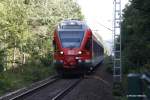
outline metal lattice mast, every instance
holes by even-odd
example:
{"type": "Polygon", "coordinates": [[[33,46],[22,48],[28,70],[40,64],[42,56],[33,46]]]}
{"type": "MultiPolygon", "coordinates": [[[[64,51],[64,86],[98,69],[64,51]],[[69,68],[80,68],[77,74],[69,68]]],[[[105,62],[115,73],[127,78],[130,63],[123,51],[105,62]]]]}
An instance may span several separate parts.
{"type": "Polygon", "coordinates": [[[120,26],[121,18],[121,0],[114,0],[114,23],[113,28],[114,28],[113,32],[114,38],[114,49],[113,47],[114,53],[114,69],[113,71],[114,81],[121,81],[122,79],[122,67],[121,62],[122,64],[121,59],[121,24],[120,26]]]}

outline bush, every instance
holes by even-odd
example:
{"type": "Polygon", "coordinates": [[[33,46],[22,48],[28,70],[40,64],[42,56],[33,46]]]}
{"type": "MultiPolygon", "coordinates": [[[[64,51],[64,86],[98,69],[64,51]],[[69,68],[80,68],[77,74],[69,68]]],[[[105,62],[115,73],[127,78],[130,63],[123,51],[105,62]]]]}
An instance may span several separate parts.
{"type": "Polygon", "coordinates": [[[14,72],[10,70],[8,71],[2,72],[0,75],[0,95],[6,92],[15,90],[19,88],[21,88],[28,85],[32,83],[43,79],[55,73],[55,72],[52,66],[48,67],[44,66],[41,64],[34,64],[34,62],[32,63],[30,63],[18,68],[19,69],[14,72]]]}
{"type": "Polygon", "coordinates": [[[40,58],[41,63],[45,66],[49,66],[53,63],[52,62],[53,57],[51,53],[48,53],[46,57],[44,57],[40,58]]]}
{"type": "Polygon", "coordinates": [[[4,68],[2,64],[0,64],[0,73],[4,71],[4,68]]]}
{"type": "Polygon", "coordinates": [[[114,83],[113,91],[113,95],[116,96],[122,96],[123,95],[123,91],[122,84],[120,83],[116,83],[115,85],[114,83]]]}
{"type": "Polygon", "coordinates": [[[145,64],[144,67],[146,71],[150,72],[150,64],[145,64]]]}
{"type": "Polygon", "coordinates": [[[50,66],[52,61],[51,59],[45,58],[44,57],[40,59],[41,63],[45,66],[50,66]]]}
{"type": "Polygon", "coordinates": [[[113,66],[108,66],[106,69],[107,72],[111,74],[113,73],[113,66]]]}
{"type": "Polygon", "coordinates": [[[113,72],[113,64],[112,57],[110,56],[106,56],[104,62],[105,66],[107,67],[106,70],[108,73],[112,74],[113,72]]]}
{"type": "Polygon", "coordinates": [[[12,86],[11,82],[12,83],[10,79],[6,78],[2,79],[0,81],[0,90],[2,90],[7,91],[11,89],[10,87],[12,86]]]}

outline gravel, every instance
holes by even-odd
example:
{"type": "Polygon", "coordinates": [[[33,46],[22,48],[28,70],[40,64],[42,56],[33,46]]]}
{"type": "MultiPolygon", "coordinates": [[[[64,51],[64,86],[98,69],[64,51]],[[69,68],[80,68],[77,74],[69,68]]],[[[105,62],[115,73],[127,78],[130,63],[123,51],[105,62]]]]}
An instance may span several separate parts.
{"type": "MultiPolygon", "coordinates": [[[[106,72],[106,66],[102,65],[99,67],[98,67],[92,75],[85,76],[85,78],[72,90],[67,95],[62,98],[62,100],[114,100],[113,98],[112,91],[113,83],[113,79],[112,75],[106,72]]],[[[69,78],[71,79],[60,79],[59,81],[47,86],[44,88],[24,98],[24,100],[50,100],[59,93],[65,88],[70,85],[70,84],[76,80],[77,79],[73,79],[69,78]]],[[[23,100],[22,98],[21,100],[23,100]]]]}
{"type": "Polygon", "coordinates": [[[65,88],[71,83],[69,82],[73,82],[75,80],[71,79],[62,79],[58,81],[57,82],[50,85],[45,88],[42,89],[36,92],[31,95],[30,95],[23,99],[26,100],[51,100],[52,98],[53,97],[65,88]]]}
{"type": "Polygon", "coordinates": [[[97,68],[95,73],[91,75],[87,76],[85,76],[85,79],[67,95],[63,98],[61,99],[64,100],[114,100],[113,97],[112,93],[113,79],[112,75],[108,73],[104,70],[107,68],[103,65],[97,68]]]}

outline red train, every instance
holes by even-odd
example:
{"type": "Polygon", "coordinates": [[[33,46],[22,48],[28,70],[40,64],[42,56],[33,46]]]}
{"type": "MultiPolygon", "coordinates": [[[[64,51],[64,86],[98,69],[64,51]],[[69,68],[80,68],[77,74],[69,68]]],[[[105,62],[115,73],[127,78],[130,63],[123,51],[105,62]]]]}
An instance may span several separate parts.
{"type": "Polygon", "coordinates": [[[96,65],[102,62],[103,62],[104,56],[104,49],[102,43],[100,43],[94,35],[93,35],[91,30],[84,21],[74,20],[65,20],[60,23],[59,24],[55,30],[53,39],[54,53],[54,65],[58,73],[58,74],[65,75],[63,74],[81,73],[85,73],[90,71],[94,69],[96,65]]]}

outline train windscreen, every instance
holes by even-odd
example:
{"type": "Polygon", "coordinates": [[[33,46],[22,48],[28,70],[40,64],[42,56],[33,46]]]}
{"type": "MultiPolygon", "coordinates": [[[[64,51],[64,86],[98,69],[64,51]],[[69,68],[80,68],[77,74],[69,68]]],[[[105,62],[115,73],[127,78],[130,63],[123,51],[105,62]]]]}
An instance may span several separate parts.
{"type": "Polygon", "coordinates": [[[84,31],[59,31],[59,35],[61,42],[63,48],[79,48],[83,39],[84,33],[84,31]]]}

